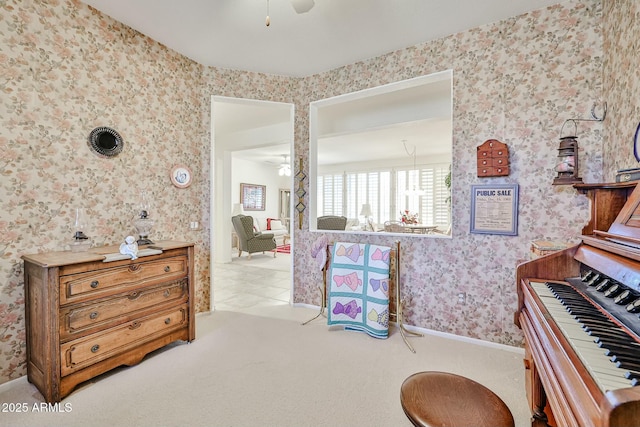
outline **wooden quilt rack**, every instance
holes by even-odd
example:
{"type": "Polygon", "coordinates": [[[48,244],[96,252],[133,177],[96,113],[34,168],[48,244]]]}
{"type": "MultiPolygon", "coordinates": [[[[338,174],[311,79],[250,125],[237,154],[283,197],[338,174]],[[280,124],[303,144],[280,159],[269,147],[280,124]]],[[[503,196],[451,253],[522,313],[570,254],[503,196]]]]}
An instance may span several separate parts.
{"type": "MultiPolygon", "coordinates": [[[[389,302],[389,320],[396,323],[404,342],[411,351],[415,354],[415,350],[408,340],[406,335],[420,336],[422,338],[423,334],[408,330],[404,327],[403,308],[405,301],[402,296],[400,282],[400,241],[395,242],[395,248],[391,249],[390,259],[389,302]]],[[[331,264],[331,255],[334,244],[332,243],[326,247],[327,255],[325,264],[322,270],[323,277],[322,284],[319,288],[322,296],[321,304],[319,313],[314,317],[302,323],[303,326],[322,316],[326,317],[327,301],[327,276],[329,268],[331,264]]]]}

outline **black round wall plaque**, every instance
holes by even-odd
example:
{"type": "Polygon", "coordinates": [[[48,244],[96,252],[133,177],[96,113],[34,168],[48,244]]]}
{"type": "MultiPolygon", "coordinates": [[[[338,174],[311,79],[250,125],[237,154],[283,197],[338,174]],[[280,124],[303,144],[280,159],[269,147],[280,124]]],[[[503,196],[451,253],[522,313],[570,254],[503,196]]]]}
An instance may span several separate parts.
{"type": "Polygon", "coordinates": [[[122,151],[124,143],[120,134],[116,131],[108,127],[97,127],[90,132],[88,139],[88,143],[92,150],[100,156],[109,157],[113,157],[117,155],[122,151]]]}

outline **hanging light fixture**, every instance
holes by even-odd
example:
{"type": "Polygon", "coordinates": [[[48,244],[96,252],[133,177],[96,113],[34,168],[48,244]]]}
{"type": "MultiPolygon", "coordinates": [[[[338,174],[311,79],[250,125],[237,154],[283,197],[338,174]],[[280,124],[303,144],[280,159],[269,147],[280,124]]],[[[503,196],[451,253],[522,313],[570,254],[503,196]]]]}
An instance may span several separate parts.
{"type": "Polygon", "coordinates": [[[291,168],[290,164],[287,160],[287,156],[285,155],[283,156],[284,160],[280,165],[279,170],[278,172],[280,176],[290,176],[291,174],[291,168]]]}
{"type": "Polygon", "coordinates": [[[267,0],[267,11],[265,23],[268,28],[270,25],[269,7],[269,0],[267,0]]]}
{"type": "MultiPolygon", "coordinates": [[[[301,14],[306,13],[313,8],[315,4],[314,0],[291,0],[292,5],[297,14],[301,14]]],[[[266,15],[265,24],[268,28],[270,26],[269,5],[269,0],[267,0],[267,11],[266,15]]]]}
{"type": "Polygon", "coordinates": [[[312,9],[313,8],[315,4],[314,0],[291,0],[291,3],[296,12],[296,13],[300,14],[305,13],[312,9]]]}
{"type": "Polygon", "coordinates": [[[416,154],[417,148],[414,144],[412,152],[410,152],[407,148],[406,140],[402,140],[404,147],[405,151],[408,155],[413,157],[413,170],[418,172],[418,185],[413,184],[412,188],[405,190],[405,194],[408,196],[420,196],[425,195],[425,191],[419,188],[419,178],[420,174],[416,166],[416,154]]]}

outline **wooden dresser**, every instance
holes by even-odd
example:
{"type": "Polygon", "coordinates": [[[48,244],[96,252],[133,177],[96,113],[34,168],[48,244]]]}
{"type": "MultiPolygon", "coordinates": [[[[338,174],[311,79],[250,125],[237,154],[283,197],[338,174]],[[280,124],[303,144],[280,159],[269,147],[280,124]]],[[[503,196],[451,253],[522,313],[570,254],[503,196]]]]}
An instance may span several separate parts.
{"type": "Polygon", "coordinates": [[[57,402],[69,394],[80,383],[121,365],[132,365],[141,361],[146,354],[176,340],[195,340],[194,285],[193,281],[194,247],[192,243],[164,241],[154,244],[162,253],[138,258],[104,262],[105,255],[119,252],[117,246],[94,248],[87,252],[53,252],[23,256],[25,276],[27,367],[28,380],[38,388],[47,402],[57,402]]]}

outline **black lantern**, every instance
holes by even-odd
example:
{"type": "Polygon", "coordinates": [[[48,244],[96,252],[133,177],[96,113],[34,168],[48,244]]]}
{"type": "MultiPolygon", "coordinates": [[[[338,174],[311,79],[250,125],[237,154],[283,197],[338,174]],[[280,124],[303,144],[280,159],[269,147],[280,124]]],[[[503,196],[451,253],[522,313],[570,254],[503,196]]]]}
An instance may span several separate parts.
{"type": "Polygon", "coordinates": [[[569,185],[583,182],[579,176],[578,157],[579,148],[576,136],[562,136],[562,132],[566,123],[572,121],[575,127],[575,133],[577,133],[577,126],[574,120],[566,120],[561,131],[560,144],[558,150],[558,160],[555,167],[555,171],[557,172],[557,176],[554,180],[552,185],[569,185]]]}
{"type": "Polygon", "coordinates": [[[553,182],[553,185],[570,185],[584,182],[579,176],[578,157],[578,153],[577,130],[577,121],[603,121],[606,116],[607,110],[607,103],[603,103],[603,111],[599,117],[596,113],[596,103],[593,104],[591,111],[591,119],[569,119],[564,122],[560,134],[560,144],[558,150],[558,160],[555,167],[557,175],[553,182]],[[563,136],[563,131],[565,126],[568,122],[572,122],[574,126],[574,131],[573,136],[563,136]]]}

